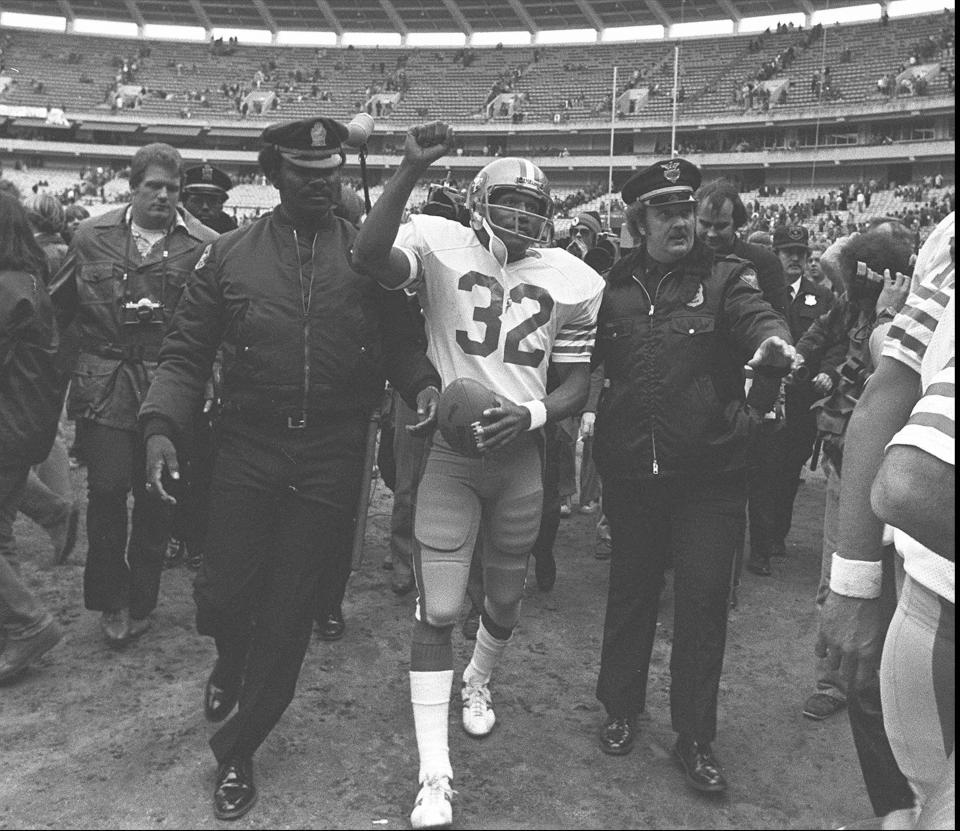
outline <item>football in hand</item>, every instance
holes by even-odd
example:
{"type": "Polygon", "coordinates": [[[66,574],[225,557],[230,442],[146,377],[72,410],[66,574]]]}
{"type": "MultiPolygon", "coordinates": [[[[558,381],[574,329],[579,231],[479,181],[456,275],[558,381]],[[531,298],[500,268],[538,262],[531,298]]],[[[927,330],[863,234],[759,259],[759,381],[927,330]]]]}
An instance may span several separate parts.
{"type": "Polygon", "coordinates": [[[471,457],[480,457],[482,453],[478,450],[475,429],[484,424],[483,411],[500,405],[496,395],[482,384],[469,378],[458,378],[453,381],[443,390],[438,403],[438,427],[442,436],[452,449],[463,455],[471,457]]]}

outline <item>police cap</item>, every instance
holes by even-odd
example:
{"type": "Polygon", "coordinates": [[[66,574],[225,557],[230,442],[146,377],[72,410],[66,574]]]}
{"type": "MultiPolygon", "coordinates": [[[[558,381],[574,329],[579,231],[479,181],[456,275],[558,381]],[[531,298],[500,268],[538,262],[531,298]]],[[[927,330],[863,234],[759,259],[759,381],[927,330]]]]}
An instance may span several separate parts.
{"type": "Polygon", "coordinates": [[[345,158],[342,146],[349,134],[347,126],[340,122],[327,117],[317,117],[272,125],[266,128],[261,135],[261,141],[267,145],[273,145],[286,161],[298,167],[317,169],[329,169],[339,167],[344,163],[345,158]]]}
{"type": "Polygon", "coordinates": [[[779,225],[774,229],[773,240],[773,246],[774,250],[790,248],[801,248],[809,250],[809,234],[808,229],[800,225],[779,225]]]}
{"type": "Polygon", "coordinates": [[[621,192],[622,201],[627,205],[639,200],[651,206],[684,203],[695,203],[694,193],[701,183],[701,172],[695,165],[682,158],[676,158],[657,162],[633,175],[624,185],[621,192]]]}
{"type": "Polygon", "coordinates": [[[227,193],[233,186],[231,179],[225,172],[205,162],[204,164],[187,169],[184,174],[184,180],[183,193],[188,194],[217,194],[226,199],[227,193]]]}

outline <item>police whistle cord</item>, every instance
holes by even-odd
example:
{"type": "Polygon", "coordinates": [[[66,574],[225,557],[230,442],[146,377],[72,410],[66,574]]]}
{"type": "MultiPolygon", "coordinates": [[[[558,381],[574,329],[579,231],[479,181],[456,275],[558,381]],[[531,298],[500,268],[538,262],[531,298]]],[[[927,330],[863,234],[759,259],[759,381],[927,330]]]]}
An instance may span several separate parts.
{"type": "Polygon", "coordinates": [[[361,178],[363,187],[364,201],[364,210],[365,214],[369,214],[372,206],[370,198],[368,181],[367,176],[366,153],[366,145],[363,145],[359,150],[358,156],[360,164],[361,178]]]}

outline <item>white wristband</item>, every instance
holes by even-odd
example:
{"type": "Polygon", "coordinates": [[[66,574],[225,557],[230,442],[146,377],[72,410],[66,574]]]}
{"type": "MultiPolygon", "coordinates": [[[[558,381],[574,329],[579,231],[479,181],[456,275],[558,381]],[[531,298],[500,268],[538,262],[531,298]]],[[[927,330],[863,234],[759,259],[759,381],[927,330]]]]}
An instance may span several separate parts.
{"type": "Polygon", "coordinates": [[[530,412],[531,422],[529,430],[535,430],[540,428],[546,423],[547,417],[546,407],[542,400],[532,400],[519,405],[526,408],[530,412]]]}
{"type": "Polygon", "coordinates": [[[878,598],[881,594],[882,574],[882,563],[878,561],[868,561],[847,559],[834,552],[832,556],[830,584],[830,588],[834,593],[849,597],[868,599],[878,598]]]}

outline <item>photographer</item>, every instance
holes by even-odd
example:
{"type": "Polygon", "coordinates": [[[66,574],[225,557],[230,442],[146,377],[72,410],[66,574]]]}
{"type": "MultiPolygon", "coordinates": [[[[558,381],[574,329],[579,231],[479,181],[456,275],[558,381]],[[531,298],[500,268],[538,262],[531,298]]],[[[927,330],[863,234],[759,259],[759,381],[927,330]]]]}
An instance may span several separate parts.
{"type": "MultiPolygon", "coordinates": [[[[819,615],[829,594],[832,556],[838,549],[839,509],[844,445],[849,419],[873,369],[869,348],[872,331],[886,320],[891,320],[905,303],[910,282],[912,243],[903,226],[894,220],[883,222],[866,233],[838,241],[825,252],[820,263],[833,283],[847,287],[833,308],[812,324],[796,346],[805,363],[797,375],[808,379],[823,398],[815,404],[821,461],[827,479],[820,583],[816,599],[819,615]]],[[[848,667],[835,667],[829,658],[818,659],[815,691],[806,698],[802,711],[806,718],[823,721],[850,704],[850,721],[867,789],[878,816],[913,803],[909,788],[895,763],[883,728],[878,685],[849,690],[843,679],[848,667]]]]}
{"type": "Polygon", "coordinates": [[[599,273],[603,274],[611,268],[617,256],[617,251],[613,244],[603,235],[601,221],[598,213],[594,211],[589,211],[576,216],[571,224],[569,241],[565,247],[566,251],[586,263],[599,273]]]}
{"type": "Polygon", "coordinates": [[[218,235],[188,214],[177,212],[182,182],[182,158],[172,146],[157,143],[144,146],[131,159],[130,180],[131,204],[80,223],[51,289],[61,327],[73,324],[80,341],[80,355],[73,373],[67,415],[82,424],[85,455],[88,461],[87,556],[84,578],[85,606],[102,613],[101,626],[108,643],[120,646],[150,628],[149,615],[156,606],[165,541],[169,531],[169,508],[146,496],[143,472],[144,447],[138,431],[137,412],[154,376],[160,343],[187,279],[205,246],[218,235]],[[132,488],[135,497],[128,543],[127,497],[132,488]]]}

